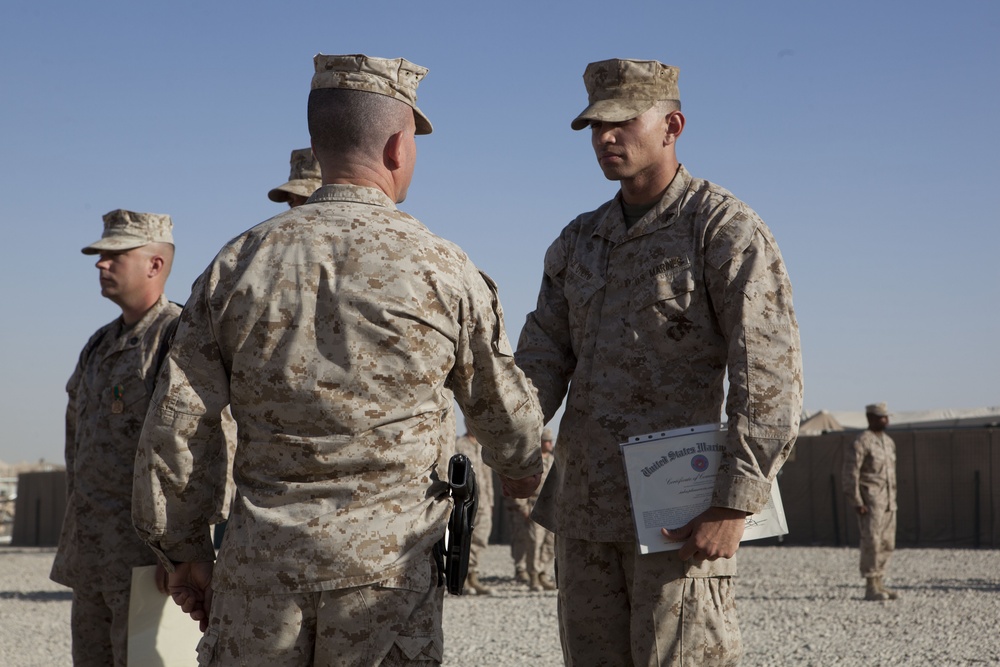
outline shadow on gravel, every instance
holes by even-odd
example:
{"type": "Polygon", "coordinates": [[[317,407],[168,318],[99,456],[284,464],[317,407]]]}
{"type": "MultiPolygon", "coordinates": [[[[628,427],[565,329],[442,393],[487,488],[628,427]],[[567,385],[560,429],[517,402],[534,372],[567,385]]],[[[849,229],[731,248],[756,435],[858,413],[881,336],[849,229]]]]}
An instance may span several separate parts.
{"type": "Polygon", "coordinates": [[[36,591],[32,592],[16,591],[0,591],[0,600],[14,600],[30,602],[60,602],[72,600],[72,591],[36,591]]]}
{"type": "Polygon", "coordinates": [[[737,603],[745,601],[756,601],[760,602],[779,601],[806,601],[813,602],[843,600],[843,596],[839,595],[828,595],[806,594],[791,595],[750,593],[742,594],[737,592],[737,603]]]}
{"type": "Polygon", "coordinates": [[[840,600],[844,599],[845,595],[856,589],[858,585],[843,583],[839,583],[828,587],[810,586],[807,590],[790,593],[782,593],[779,589],[761,585],[757,585],[753,590],[737,589],[737,597],[738,601],[746,600],[775,601],[785,600],[786,601],[805,600],[809,601],[840,600]]]}
{"type": "Polygon", "coordinates": [[[893,588],[898,588],[914,590],[957,591],[1000,592],[1000,581],[977,579],[942,579],[938,580],[931,580],[921,584],[902,586],[896,586],[893,588]]]}

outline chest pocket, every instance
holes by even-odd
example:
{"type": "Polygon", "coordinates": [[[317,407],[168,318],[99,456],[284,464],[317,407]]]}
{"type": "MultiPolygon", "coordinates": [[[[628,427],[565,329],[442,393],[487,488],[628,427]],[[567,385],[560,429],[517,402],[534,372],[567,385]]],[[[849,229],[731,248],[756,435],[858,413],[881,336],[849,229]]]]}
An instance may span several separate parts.
{"type": "Polygon", "coordinates": [[[868,472],[878,476],[884,475],[890,470],[895,469],[895,456],[889,452],[882,448],[875,448],[872,452],[868,459],[868,472]]]}
{"type": "Polygon", "coordinates": [[[689,265],[682,268],[665,273],[661,273],[639,283],[634,289],[632,300],[632,310],[637,313],[649,308],[667,319],[682,315],[690,307],[695,289],[694,275],[689,265]]]}
{"type": "Polygon", "coordinates": [[[579,312],[585,309],[593,296],[605,286],[605,281],[598,277],[587,278],[568,270],[566,276],[564,287],[565,294],[571,313],[579,312]]]}

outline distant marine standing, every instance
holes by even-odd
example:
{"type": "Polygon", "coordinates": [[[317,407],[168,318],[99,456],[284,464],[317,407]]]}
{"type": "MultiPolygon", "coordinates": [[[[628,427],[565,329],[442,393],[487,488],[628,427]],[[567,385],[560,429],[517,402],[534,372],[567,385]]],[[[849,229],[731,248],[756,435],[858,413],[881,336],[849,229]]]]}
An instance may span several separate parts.
{"type": "Polygon", "coordinates": [[[290,158],[290,173],[288,182],[271,189],[268,193],[268,198],[272,201],[278,203],[287,203],[291,209],[301,205],[322,185],[320,166],[313,153],[311,148],[293,149],[290,158]]]}
{"type": "Polygon", "coordinates": [[[885,402],[866,405],[866,416],[869,427],[845,449],[842,478],[845,494],[857,513],[860,533],[860,572],[866,583],[865,600],[896,600],[899,594],[885,586],[884,579],[895,545],[897,507],[896,450],[894,441],[885,432],[890,416],[885,402]]]}
{"type": "MultiPolygon", "coordinates": [[[[531,497],[523,499],[514,499],[520,511],[516,519],[524,525],[525,538],[524,565],[528,580],[528,586],[531,591],[556,590],[556,584],[549,575],[549,568],[555,556],[554,550],[555,544],[553,533],[531,519],[531,512],[540,494],[541,486],[531,497]]],[[[552,430],[547,428],[541,433],[541,446],[543,466],[542,484],[551,472],[554,461],[553,451],[554,437],[552,430]]]]}

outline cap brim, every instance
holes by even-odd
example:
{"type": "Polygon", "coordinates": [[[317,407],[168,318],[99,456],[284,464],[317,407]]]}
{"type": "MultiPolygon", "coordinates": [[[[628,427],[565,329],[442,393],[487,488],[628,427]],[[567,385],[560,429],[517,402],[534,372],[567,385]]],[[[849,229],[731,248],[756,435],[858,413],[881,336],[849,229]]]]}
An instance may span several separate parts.
{"type": "Polygon", "coordinates": [[[82,249],[81,252],[86,255],[93,255],[98,254],[103,251],[125,251],[147,245],[152,242],[147,239],[136,237],[118,236],[112,237],[104,238],[82,249]]]}
{"type": "Polygon", "coordinates": [[[268,193],[268,198],[272,201],[278,203],[284,203],[290,200],[290,194],[301,196],[307,198],[321,186],[321,181],[306,179],[296,179],[272,189],[268,193]]]}
{"type": "Polygon", "coordinates": [[[415,124],[416,126],[415,135],[423,135],[430,134],[434,131],[432,125],[429,120],[417,107],[413,106],[415,124]]]}
{"type": "Polygon", "coordinates": [[[570,123],[573,130],[582,130],[595,120],[607,122],[621,122],[633,119],[650,109],[656,104],[656,100],[632,100],[608,99],[593,102],[570,123]]]}

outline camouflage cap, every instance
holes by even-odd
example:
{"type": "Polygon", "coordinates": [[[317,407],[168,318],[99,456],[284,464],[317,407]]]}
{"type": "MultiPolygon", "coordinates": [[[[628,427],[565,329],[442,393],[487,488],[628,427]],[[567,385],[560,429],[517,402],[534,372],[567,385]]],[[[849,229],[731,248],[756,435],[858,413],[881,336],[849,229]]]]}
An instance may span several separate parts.
{"type": "Polygon", "coordinates": [[[887,408],[887,404],[883,402],[868,404],[865,409],[866,414],[882,417],[888,417],[890,414],[887,408]]]}
{"type": "Polygon", "coordinates": [[[270,190],[267,195],[270,200],[279,203],[286,202],[290,199],[289,195],[292,194],[309,197],[322,185],[320,168],[310,148],[292,150],[290,160],[290,174],[288,182],[270,190]]]}
{"type": "Polygon", "coordinates": [[[169,215],[134,212],[116,208],[103,216],[104,228],[101,239],[82,249],[83,254],[91,255],[98,254],[103,251],[125,251],[152,243],[173,243],[172,229],[173,225],[169,215]]]}
{"type": "Polygon", "coordinates": [[[552,430],[548,428],[544,428],[541,434],[541,441],[554,441],[554,435],[552,430]]]}
{"type": "Polygon", "coordinates": [[[678,83],[679,69],[656,61],[644,60],[611,59],[588,64],[583,76],[588,94],[589,106],[571,122],[572,130],[582,130],[593,120],[612,122],[622,122],[636,117],[653,107],[659,101],[680,101],[678,83]]]}
{"type": "Polygon", "coordinates": [[[403,102],[413,108],[416,125],[416,134],[430,134],[433,128],[430,122],[416,105],[416,87],[429,70],[401,58],[389,59],[370,57],[362,54],[344,55],[331,55],[317,54],[314,58],[315,71],[311,85],[312,90],[324,88],[341,88],[382,94],[403,102]]]}

